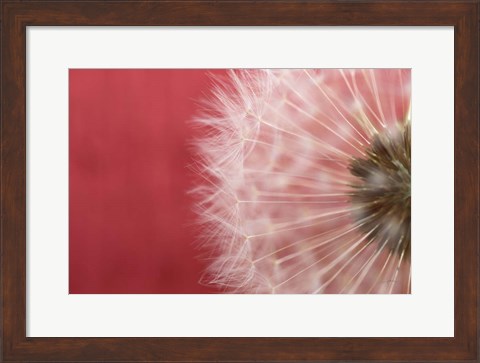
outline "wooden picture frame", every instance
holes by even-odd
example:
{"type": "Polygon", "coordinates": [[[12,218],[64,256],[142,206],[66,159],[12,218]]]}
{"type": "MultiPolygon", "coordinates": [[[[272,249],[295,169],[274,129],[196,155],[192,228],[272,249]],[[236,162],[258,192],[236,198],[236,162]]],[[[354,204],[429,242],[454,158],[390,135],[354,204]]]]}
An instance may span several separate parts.
{"type": "Polygon", "coordinates": [[[479,361],[478,349],[479,239],[479,193],[479,137],[478,116],[479,82],[478,59],[479,1],[428,1],[292,1],[146,1],[24,1],[4,0],[1,5],[1,78],[1,247],[2,361],[210,361],[331,361],[335,360],[416,361],[479,361]],[[26,27],[43,26],[63,26],[327,26],[453,26],[455,46],[455,191],[455,320],[454,338],[195,338],[26,338],[26,55],[26,27]]]}

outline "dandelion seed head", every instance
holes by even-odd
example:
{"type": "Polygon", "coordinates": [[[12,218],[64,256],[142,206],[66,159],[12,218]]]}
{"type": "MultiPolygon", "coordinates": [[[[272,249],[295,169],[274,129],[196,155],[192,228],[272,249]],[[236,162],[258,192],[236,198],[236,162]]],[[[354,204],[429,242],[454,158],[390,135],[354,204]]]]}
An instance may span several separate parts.
{"type": "Polygon", "coordinates": [[[409,291],[410,249],[409,211],[396,202],[402,198],[411,197],[405,186],[410,180],[410,133],[406,121],[410,107],[410,70],[300,70],[249,70],[231,71],[228,78],[217,80],[211,96],[204,103],[204,111],[195,122],[206,131],[194,142],[198,157],[195,169],[204,182],[193,190],[198,199],[196,209],[202,233],[199,237],[211,263],[201,282],[214,285],[224,291],[234,293],[396,293],[409,291]]]}

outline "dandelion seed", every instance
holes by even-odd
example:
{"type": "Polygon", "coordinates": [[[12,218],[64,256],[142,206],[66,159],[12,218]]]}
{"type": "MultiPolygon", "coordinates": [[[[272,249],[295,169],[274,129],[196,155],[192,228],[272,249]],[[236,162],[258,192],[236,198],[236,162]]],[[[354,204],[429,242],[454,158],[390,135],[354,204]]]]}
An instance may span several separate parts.
{"type": "Polygon", "coordinates": [[[195,122],[206,130],[203,136],[194,142],[199,157],[195,168],[205,182],[192,191],[198,196],[197,211],[203,230],[201,240],[212,261],[201,282],[218,286],[222,291],[236,293],[410,293],[410,71],[401,69],[329,70],[231,70],[228,80],[217,81],[211,97],[205,103],[205,111],[195,122]]]}

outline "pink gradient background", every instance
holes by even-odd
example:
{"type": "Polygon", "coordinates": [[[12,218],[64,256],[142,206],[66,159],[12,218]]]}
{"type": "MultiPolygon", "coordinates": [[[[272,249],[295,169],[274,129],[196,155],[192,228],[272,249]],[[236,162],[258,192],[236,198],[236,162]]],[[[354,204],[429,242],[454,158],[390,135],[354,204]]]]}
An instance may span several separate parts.
{"type": "Polygon", "coordinates": [[[188,70],[86,70],[74,69],[69,72],[69,294],[120,293],[124,294],[197,293],[213,293],[218,291],[197,283],[206,264],[198,258],[200,253],[194,244],[198,229],[191,223],[196,219],[191,209],[194,200],[186,193],[197,178],[187,168],[193,156],[186,143],[193,137],[194,130],[188,123],[199,109],[198,102],[208,91],[211,81],[207,73],[221,75],[226,71],[188,70]]]}

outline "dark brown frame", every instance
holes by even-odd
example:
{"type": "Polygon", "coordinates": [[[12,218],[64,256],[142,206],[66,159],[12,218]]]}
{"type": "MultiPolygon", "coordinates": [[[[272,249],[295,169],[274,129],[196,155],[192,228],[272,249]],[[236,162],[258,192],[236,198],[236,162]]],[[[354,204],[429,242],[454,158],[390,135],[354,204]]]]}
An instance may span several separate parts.
{"type": "Polygon", "coordinates": [[[1,107],[1,229],[2,361],[255,361],[345,360],[410,361],[479,361],[478,349],[479,237],[479,192],[479,137],[478,118],[479,82],[478,59],[479,1],[427,1],[293,1],[164,1],[25,1],[3,0],[1,6],[1,107]],[[157,25],[287,25],[291,26],[338,25],[455,26],[455,285],[455,338],[447,338],[26,338],[26,84],[26,27],[32,25],[157,25]]]}

